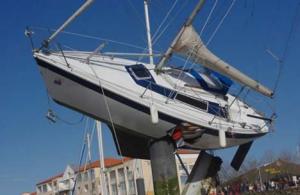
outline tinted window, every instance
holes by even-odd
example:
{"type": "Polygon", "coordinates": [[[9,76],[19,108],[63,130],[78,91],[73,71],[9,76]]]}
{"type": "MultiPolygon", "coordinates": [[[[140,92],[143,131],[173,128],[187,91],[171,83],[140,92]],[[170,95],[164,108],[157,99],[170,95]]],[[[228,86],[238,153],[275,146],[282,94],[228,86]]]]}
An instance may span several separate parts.
{"type": "Polygon", "coordinates": [[[134,65],[129,68],[133,74],[137,79],[151,79],[151,75],[149,71],[142,65],[134,65]]]}
{"type": "Polygon", "coordinates": [[[203,110],[207,110],[207,102],[200,100],[195,99],[187,96],[185,96],[181,94],[177,94],[176,97],[176,99],[180,101],[193,106],[199,108],[203,110]]]}
{"type": "Polygon", "coordinates": [[[210,113],[220,117],[227,118],[227,112],[226,108],[222,107],[218,104],[213,102],[209,102],[208,111],[210,113]]]}

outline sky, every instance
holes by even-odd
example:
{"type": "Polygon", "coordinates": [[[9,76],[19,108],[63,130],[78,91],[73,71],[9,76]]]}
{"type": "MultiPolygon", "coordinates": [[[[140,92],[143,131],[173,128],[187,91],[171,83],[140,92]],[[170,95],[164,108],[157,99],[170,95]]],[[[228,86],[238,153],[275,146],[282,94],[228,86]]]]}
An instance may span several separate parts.
{"type": "MultiPolygon", "coordinates": [[[[67,164],[78,164],[83,140],[83,135],[86,128],[91,129],[91,120],[82,119],[81,114],[56,104],[48,99],[44,83],[33,59],[29,41],[24,35],[24,30],[27,25],[33,26],[35,46],[39,46],[41,41],[49,36],[49,32],[37,28],[55,29],[84,1],[80,0],[44,0],[20,1],[13,0],[2,2],[0,9],[0,28],[1,58],[0,85],[1,89],[0,118],[0,194],[13,195],[26,191],[33,191],[36,183],[64,170],[67,164]],[[45,116],[49,107],[62,119],[53,124],[47,120],[45,116]]],[[[273,88],[280,71],[280,78],[275,98],[271,100],[251,92],[248,99],[258,108],[264,110],[269,103],[278,116],[274,126],[275,131],[259,139],[255,142],[249,154],[249,158],[260,158],[269,151],[278,154],[284,151],[296,152],[297,145],[300,144],[300,135],[298,122],[300,118],[299,104],[300,94],[299,86],[300,80],[300,68],[299,63],[300,53],[300,15],[299,0],[267,0],[263,1],[253,0],[236,1],[231,11],[222,24],[208,47],[217,54],[236,67],[269,87],[273,88]],[[282,70],[275,59],[266,52],[267,49],[283,60],[282,70]]],[[[95,4],[65,30],[129,43],[146,48],[146,39],[143,14],[143,2],[139,0],[95,0],[95,4]]],[[[160,53],[165,50],[197,0],[184,1],[179,1],[171,15],[171,20],[167,20],[168,28],[153,48],[160,53]]],[[[152,0],[150,7],[151,26],[153,34],[174,1],[167,1],[152,0]]],[[[202,36],[204,42],[210,38],[232,1],[218,1],[216,8],[202,36]]],[[[91,51],[104,41],[88,40],[72,36],[60,35],[57,40],[64,45],[78,49],[91,51]]],[[[103,126],[105,156],[117,156],[116,151],[109,130],[103,126]]],[[[194,23],[195,28],[200,31],[215,1],[208,1],[194,23]]],[[[105,50],[120,51],[127,52],[136,50],[112,44],[108,44],[105,50]]],[[[226,160],[232,159],[233,149],[215,151],[226,160]]],[[[95,138],[92,147],[93,159],[97,159],[97,146],[95,138]]],[[[178,63],[176,60],[170,63],[178,63]]]]}

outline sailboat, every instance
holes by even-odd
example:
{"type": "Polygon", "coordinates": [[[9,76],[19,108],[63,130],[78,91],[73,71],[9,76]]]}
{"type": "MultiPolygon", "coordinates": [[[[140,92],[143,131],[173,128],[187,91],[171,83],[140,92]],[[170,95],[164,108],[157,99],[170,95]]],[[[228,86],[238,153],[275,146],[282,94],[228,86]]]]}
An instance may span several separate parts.
{"type": "Polygon", "coordinates": [[[168,49],[161,57],[159,63],[154,65],[147,2],[145,1],[145,13],[149,55],[149,63],[106,54],[97,51],[85,51],[55,50],[49,49],[49,44],[78,16],[92,4],[93,0],[87,0],[70,18],[47,39],[43,42],[41,47],[33,50],[33,56],[37,64],[49,93],[53,100],[57,103],[90,116],[105,123],[117,132],[115,138],[121,140],[123,154],[135,157],[146,157],[144,151],[146,146],[145,142],[150,139],[158,139],[165,136],[171,136],[179,147],[198,149],[218,149],[246,144],[270,132],[269,127],[272,120],[243,101],[237,95],[233,95],[228,92],[234,81],[267,97],[273,97],[273,91],[251,78],[220,58],[206,47],[193,26],[193,22],[205,1],[200,0],[176,36],[168,49]],[[196,64],[202,65],[206,71],[200,72],[193,68],[181,69],[168,66],[168,62],[173,53],[178,54],[196,64]]]}

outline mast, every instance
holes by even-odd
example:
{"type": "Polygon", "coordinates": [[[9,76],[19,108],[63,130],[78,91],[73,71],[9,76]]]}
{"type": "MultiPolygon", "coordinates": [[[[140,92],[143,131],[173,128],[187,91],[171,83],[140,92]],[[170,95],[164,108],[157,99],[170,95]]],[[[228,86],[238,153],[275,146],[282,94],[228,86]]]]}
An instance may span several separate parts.
{"type": "Polygon", "coordinates": [[[146,25],[147,37],[148,45],[149,57],[149,61],[152,66],[154,64],[153,57],[152,45],[151,34],[150,28],[149,15],[148,4],[148,0],[144,0],[144,4],[145,18],[146,25]]]}
{"type": "Polygon", "coordinates": [[[175,38],[172,42],[170,46],[165,53],[158,64],[156,66],[156,70],[159,71],[166,63],[171,56],[173,52],[173,48],[185,30],[186,27],[191,25],[194,20],[196,16],[199,12],[203,6],[205,2],[205,0],[199,0],[199,1],[194,9],[190,15],[187,20],[182,27],[175,38]]]}
{"type": "Polygon", "coordinates": [[[44,41],[43,45],[44,47],[48,47],[49,43],[62,31],[77,17],[83,12],[92,4],[94,0],[86,0],[86,2],[72,15],[53,33],[49,38],[44,41]]]}
{"type": "Polygon", "coordinates": [[[105,170],[104,158],[103,145],[102,131],[101,122],[100,122],[96,120],[96,126],[98,138],[99,155],[100,157],[99,161],[100,163],[100,178],[101,194],[103,195],[107,195],[106,182],[104,174],[105,170]]]}
{"type": "Polygon", "coordinates": [[[88,132],[86,136],[87,142],[88,152],[87,156],[88,154],[88,161],[90,164],[91,160],[91,139],[90,141],[91,138],[89,133],[88,132]]]}

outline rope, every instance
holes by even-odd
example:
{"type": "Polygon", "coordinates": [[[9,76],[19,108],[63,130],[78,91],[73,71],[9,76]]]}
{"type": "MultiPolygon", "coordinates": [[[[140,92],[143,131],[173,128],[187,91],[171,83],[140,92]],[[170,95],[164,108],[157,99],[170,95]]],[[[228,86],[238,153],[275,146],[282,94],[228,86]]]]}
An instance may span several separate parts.
{"type": "MultiPolygon", "coordinates": [[[[114,124],[111,114],[110,110],[104,90],[101,83],[101,79],[98,76],[96,72],[92,66],[89,66],[93,72],[95,76],[99,81],[99,85],[101,89],[102,93],[104,97],[104,101],[109,117],[110,122],[112,127],[114,136],[116,141],[117,148],[120,153],[121,157],[122,155],[123,157],[122,152],[118,139],[114,124]]],[[[122,158],[122,163],[124,163],[124,158],[122,158]]]]}
{"type": "Polygon", "coordinates": [[[180,156],[176,151],[175,154],[179,161],[183,169],[188,177],[189,177],[190,174],[189,173],[186,167],[183,162],[181,157],[180,156]]]}
{"type": "MultiPolygon", "coordinates": [[[[118,139],[114,124],[111,114],[109,106],[107,100],[107,98],[104,91],[102,86],[100,82],[100,79],[99,81],[100,87],[102,92],[104,96],[104,101],[106,106],[107,112],[108,110],[109,117],[113,131],[114,135],[116,139],[116,141],[117,147],[119,151],[121,156],[123,156],[122,153],[122,152],[118,139]]],[[[124,158],[121,158],[122,162],[123,164],[124,162],[124,158]]]]}
{"type": "Polygon", "coordinates": [[[225,19],[229,14],[236,1],[237,0],[232,0],[231,4],[227,10],[225,14],[222,18],[220,22],[217,26],[215,30],[212,34],[208,41],[207,42],[206,46],[208,46],[214,37],[221,26],[225,19]]]}
{"type": "Polygon", "coordinates": [[[63,122],[69,125],[76,125],[82,122],[84,118],[84,115],[82,114],[80,119],[77,121],[71,122],[66,120],[62,118],[57,115],[56,114],[56,118],[62,122],[63,122]]]}

